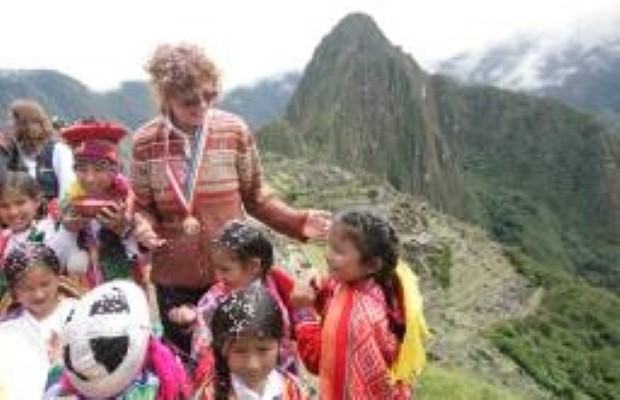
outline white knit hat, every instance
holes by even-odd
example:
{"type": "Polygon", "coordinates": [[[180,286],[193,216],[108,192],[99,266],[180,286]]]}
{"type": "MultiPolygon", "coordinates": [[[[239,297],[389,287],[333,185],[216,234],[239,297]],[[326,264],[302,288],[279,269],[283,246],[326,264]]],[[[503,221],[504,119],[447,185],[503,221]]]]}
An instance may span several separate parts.
{"type": "Polygon", "coordinates": [[[143,368],[147,353],[150,333],[149,307],[143,290],[135,284],[129,281],[116,280],[102,284],[86,294],[78,303],[69,315],[60,335],[63,348],[63,360],[70,382],[79,393],[91,398],[105,398],[112,397],[124,391],[143,368]]]}

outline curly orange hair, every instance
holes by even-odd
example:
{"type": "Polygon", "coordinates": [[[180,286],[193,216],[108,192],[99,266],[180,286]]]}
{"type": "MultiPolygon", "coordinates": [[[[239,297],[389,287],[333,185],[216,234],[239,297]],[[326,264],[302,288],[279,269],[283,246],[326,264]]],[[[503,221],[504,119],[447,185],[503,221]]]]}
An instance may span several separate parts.
{"type": "Polygon", "coordinates": [[[220,72],[212,60],[207,56],[201,47],[190,44],[180,44],[176,45],[164,44],[158,46],[144,67],[151,77],[151,84],[160,103],[168,96],[175,93],[185,93],[193,91],[204,85],[211,85],[214,92],[219,91],[220,81],[220,72]]]}

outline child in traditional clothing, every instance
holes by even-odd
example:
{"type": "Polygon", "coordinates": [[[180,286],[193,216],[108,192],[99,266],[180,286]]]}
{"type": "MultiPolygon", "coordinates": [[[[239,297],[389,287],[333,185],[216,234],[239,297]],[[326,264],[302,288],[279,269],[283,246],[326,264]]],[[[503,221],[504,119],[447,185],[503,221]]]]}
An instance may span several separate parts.
{"type": "Polygon", "coordinates": [[[268,399],[276,399],[289,400],[306,398],[296,378],[287,372],[277,368],[279,354],[280,342],[283,338],[285,329],[280,308],[270,292],[260,285],[251,285],[250,287],[234,292],[218,305],[214,313],[210,324],[213,337],[213,353],[206,353],[196,374],[196,398],[201,400],[268,399]]]}
{"type": "MultiPolygon", "coordinates": [[[[27,173],[20,171],[16,172],[10,171],[4,174],[0,180],[0,221],[6,228],[0,232],[0,267],[8,253],[18,244],[31,241],[50,244],[54,239],[57,229],[56,224],[57,216],[54,207],[47,213],[43,212],[44,195],[37,181],[27,173]]],[[[4,279],[4,275],[0,275],[0,297],[6,293],[6,283],[4,279]]]]}
{"type": "Polygon", "coordinates": [[[134,283],[126,280],[116,280],[104,283],[84,295],[77,303],[59,334],[64,370],[58,381],[47,390],[45,399],[56,399],[60,396],[76,396],[80,399],[110,399],[177,400],[189,398],[190,385],[182,365],[169,349],[151,334],[149,307],[143,290],[134,283]]]}
{"type": "Polygon", "coordinates": [[[427,334],[426,326],[421,311],[421,302],[414,274],[405,264],[398,263],[398,239],[394,229],[386,220],[367,212],[352,211],[339,215],[330,229],[326,259],[330,276],[321,283],[315,283],[315,307],[322,318],[320,323],[309,309],[300,309],[294,313],[299,352],[307,368],[319,376],[319,392],[322,399],[336,400],[345,399],[411,399],[413,395],[410,386],[421,369],[425,359],[423,341],[427,334]]]}
{"type": "MultiPolygon", "coordinates": [[[[91,288],[101,283],[112,279],[133,277],[139,283],[144,283],[144,261],[133,234],[137,222],[147,224],[146,221],[136,221],[133,215],[134,196],[128,181],[121,173],[117,149],[118,142],[126,135],[125,129],[118,125],[110,122],[84,121],[63,129],[62,136],[71,147],[75,158],[76,181],[71,184],[67,197],[61,206],[61,218],[64,228],[65,240],[74,240],[80,250],[68,258],[67,265],[69,272],[85,277],[87,286],[91,288]]],[[[151,247],[154,243],[145,243],[146,247],[151,247]]]]}
{"type": "Polygon", "coordinates": [[[290,304],[289,298],[295,282],[282,270],[273,266],[274,259],[273,246],[267,237],[261,230],[245,221],[233,220],[225,224],[218,234],[213,244],[212,263],[214,267],[217,281],[200,300],[197,306],[188,305],[172,308],[169,312],[170,321],[186,326],[194,325],[192,349],[194,359],[199,358],[201,353],[208,350],[211,342],[210,320],[215,309],[222,300],[233,292],[254,285],[263,286],[268,289],[276,301],[281,312],[285,328],[285,334],[281,342],[279,366],[291,372],[296,372],[297,354],[290,336],[292,330],[289,315],[290,304]]]}
{"type": "Polygon", "coordinates": [[[5,258],[2,271],[8,282],[11,294],[19,306],[19,310],[12,318],[0,323],[0,369],[6,376],[2,377],[13,399],[38,399],[42,397],[50,368],[55,364],[60,363],[58,351],[56,351],[57,335],[75,303],[74,299],[61,296],[59,288],[60,282],[59,275],[60,267],[57,257],[52,249],[40,243],[25,242],[16,245],[5,258]]]}

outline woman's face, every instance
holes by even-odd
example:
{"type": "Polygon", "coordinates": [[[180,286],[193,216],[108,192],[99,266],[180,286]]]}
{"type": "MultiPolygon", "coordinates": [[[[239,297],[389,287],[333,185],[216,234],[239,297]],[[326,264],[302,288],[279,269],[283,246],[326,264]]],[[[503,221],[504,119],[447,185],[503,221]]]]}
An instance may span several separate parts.
{"type": "Polygon", "coordinates": [[[212,85],[206,85],[196,90],[183,93],[179,92],[174,92],[166,96],[165,103],[167,109],[174,124],[180,129],[189,133],[194,131],[197,127],[203,124],[204,115],[207,110],[213,103],[217,95],[217,91],[213,90],[212,85]]]}
{"type": "Polygon", "coordinates": [[[49,138],[49,134],[45,130],[42,122],[36,118],[28,117],[15,117],[14,120],[16,132],[16,137],[23,151],[27,154],[37,153],[43,146],[49,138]]]}

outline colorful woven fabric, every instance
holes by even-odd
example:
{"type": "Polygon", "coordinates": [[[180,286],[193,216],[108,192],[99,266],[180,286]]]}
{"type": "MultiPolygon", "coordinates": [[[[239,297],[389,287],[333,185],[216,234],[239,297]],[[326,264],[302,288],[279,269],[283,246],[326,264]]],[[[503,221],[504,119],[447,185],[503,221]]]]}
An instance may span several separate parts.
{"type": "Polygon", "coordinates": [[[366,400],[411,399],[410,382],[391,382],[389,370],[399,351],[399,342],[388,326],[387,308],[381,288],[372,279],[352,284],[338,284],[327,306],[321,330],[317,324],[305,322],[297,327],[296,331],[301,355],[310,370],[319,370],[319,390],[320,398],[329,400],[352,399],[366,400]]]}
{"type": "Polygon", "coordinates": [[[211,244],[216,234],[226,222],[232,219],[244,219],[246,212],[280,232],[303,240],[302,229],[307,212],[292,209],[276,198],[262,180],[262,170],[254,138],[242,120],[235,116],[218,110],[210,109],[204,126],[208,126],[200,168],[197,172],[192,215],[200,224],[200,232],[195,235],[184,234],[183,221],[187,217],[185,208],[176,198],[166,174],[167,168],[171,168],[179,182],[184,182],[188,156],[185,150],[187,140],[178,133],[172,132],[161,117],[154,120],[138,130],[134,137],[132,173],[132,182],[137,198],[138,210],[154,221],[157,234],[167,241],[167,246],[154,250],[152,260],[152,279],[157,284],[178,287],[197,288],[206,287],[214,281],[210,264],[211,244]]]}

